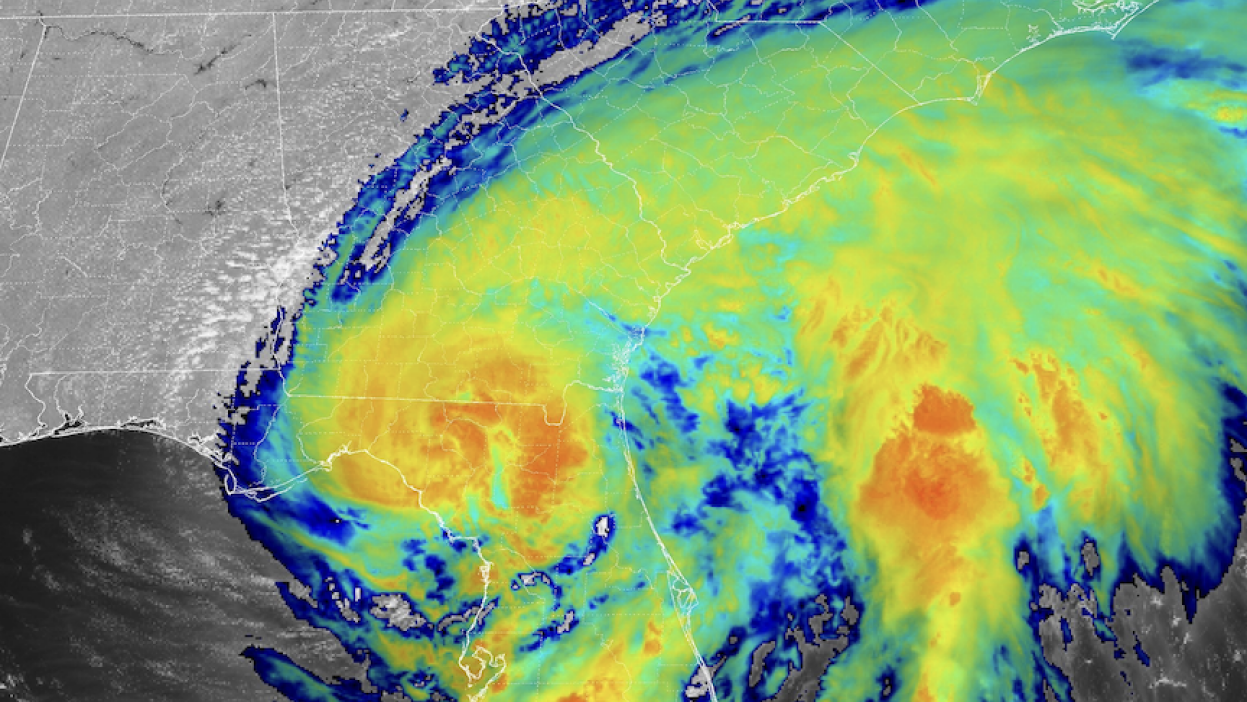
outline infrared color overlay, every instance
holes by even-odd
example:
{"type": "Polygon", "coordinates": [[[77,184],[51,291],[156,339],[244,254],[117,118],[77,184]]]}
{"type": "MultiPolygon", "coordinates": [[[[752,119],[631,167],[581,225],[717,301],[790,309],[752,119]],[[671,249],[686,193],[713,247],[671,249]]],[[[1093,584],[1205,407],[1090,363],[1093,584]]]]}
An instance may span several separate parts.
{"type": "Polygon", "coordinates": [[[1247,50],[1238,39],[1243,5],[1162,2],[1125,26],[1137,4],[1078,9],[1081,34],[1053,22],[1055,10],[944,0],[928,3],[694,3],[681,7],[578,2],[497,22],[435,76],[480,87],[448,110],[391,166],[362,185],[297,312],[279,314],[264,347],[284,360],[243,373],[223,431],[233,459],[221,472],[232,514],[307,587],[281,591],[296,616],[331,632],[367,670],[366,680],[320,680],[282,652],[257,646],[247,652],[262,679],[293,700],[464,699],[535,700],[1034,700],[1070,698],[1070,684],[1040,651],[1038,589],[1079,584],[1106,609],[1117,584],[1172,568],[1194,599],[1218,585],[1231,560],[1244,498],[1227,456],[1246,413],[1243,342],[1247,339],[1247,50]],[[585,47],[641,17],[631,48],[538,90],[533,72],[547,57],[585,47]],[[1086,543],[1094,543],[1098,567],[1085,566],[1086,543]]]}

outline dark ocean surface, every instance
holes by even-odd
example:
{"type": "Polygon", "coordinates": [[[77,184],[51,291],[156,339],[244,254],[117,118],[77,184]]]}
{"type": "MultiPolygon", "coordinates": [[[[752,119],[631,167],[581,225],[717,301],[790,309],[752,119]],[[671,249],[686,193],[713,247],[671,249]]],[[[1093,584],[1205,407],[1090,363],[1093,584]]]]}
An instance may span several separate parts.
{"type": "MultiPolygon", "coordinates": [[[[218,702],[282,699],[263,683],[240,653],[249,645],[277,648],[323,679],[361,675],[334,638],[295,619],[281,600],[273,583],[290,577],[225,509],[211,462],[177,443],[139,432],[105,431],[0,448],[0,701],[200,700],[218,702]]],[[[1054,612],[1040,627],[1046,656],[1069,677],[1076,702],[1116,702],[1120,700],[1247,700],[1247,530],[1240,538],[1237,558],[1216,591],[1202,594],[1194,623],[1183,605],[1182,586],[1168,575],[1161,591],[1139,582],[1125,585],[1115,593],[1114,641],[1104,639],[1079,612],[1084,604],[1074,591],[1058,594],[1044,606],[1054,612]]]]}
{"type": "Polygon", "coordinates": [[[0,677],[0,700],[272,700],[280,696],[262,683],[240,652],[248,645],[277,647],[324,677],[351,676],[351,662],[332,635],[295,620],[278,595],[274,582],[290,577],[226,510],[211,461],[174,442],[140,432],[106,431],[0,447],[0,677]]]}

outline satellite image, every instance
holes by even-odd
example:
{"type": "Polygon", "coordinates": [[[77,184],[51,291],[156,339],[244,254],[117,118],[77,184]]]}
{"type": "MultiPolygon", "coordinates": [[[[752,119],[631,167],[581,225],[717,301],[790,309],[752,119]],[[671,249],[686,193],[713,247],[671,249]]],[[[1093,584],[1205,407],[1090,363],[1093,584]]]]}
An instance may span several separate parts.
{"type": "Polygon", "coordinates": [[[1083,702],[1247,701],[1247,0],[538,0],[0,0],[0,701],[1083,702]]]}

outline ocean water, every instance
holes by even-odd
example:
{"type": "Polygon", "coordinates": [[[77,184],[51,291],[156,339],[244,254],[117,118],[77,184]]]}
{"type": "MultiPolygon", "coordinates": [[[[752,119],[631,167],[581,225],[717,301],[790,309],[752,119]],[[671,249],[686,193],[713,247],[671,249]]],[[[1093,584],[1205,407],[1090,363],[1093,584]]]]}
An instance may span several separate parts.
{"type": "Polygon", "coordinates": [[[324,676],[349,675],[349,660],[329,635],[296,621],[278,597],[275,582],[289,576],[226,511],[210,461],[172,441],[137,432],[108,431],[0,447],[0,700],[270,700],[279,696],[259,679],[241,653],[249,645],[276,645],[298,649],[324,676]]]}

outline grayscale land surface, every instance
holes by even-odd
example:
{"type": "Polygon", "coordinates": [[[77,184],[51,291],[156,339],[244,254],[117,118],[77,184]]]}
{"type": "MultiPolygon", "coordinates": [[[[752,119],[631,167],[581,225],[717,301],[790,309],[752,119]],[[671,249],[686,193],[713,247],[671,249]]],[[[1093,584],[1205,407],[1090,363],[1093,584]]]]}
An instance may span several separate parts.
{"type": "Polygon", "coordinates": [[[99,427],[134,426],[168,436],[213,456],[221,396],[231,393],[239,369],[280,307],[297,304],[318,249],[351,202],[360,181],[394,159],[462,88],[433,85],[431,71],[499,13],[497,2],[255,0],[197,3],[138,2],[30,1],[5,3],[0,12],[0,359],[0,444],[99,427]]]}
{"type": "MultiPolygon", "coordinates": [[[[473,86],[434,84],[432,73],[502,12],[500,0],[208,0],[204,2],[27,0],[0,4],[0,446],[113,426],[144,430],[175,440],[212,460],[222,458],[216,435],[224,402],[279,309],[298,306],[322,243],[330,236],[364,180],[394,160],[437,115],[473,86]]],[[[104,603],[75,612],[129,611],[113,600],[141,601],[146,580],[113,578],[112,571],[154,573],[168,598],[157,624],[171,632],[196,631],[202,623],[183,613],[197,606],[237,629],[261,630],[330,676],[358,674],[322,631],[298,627],[269,589],[284,574],[221,512],[210,468],[155,439],[153,455],[116,461],[121,486],[138,464],[149,466],[145,492],[117,489],[98,500],[68,501],[53,514],[6,530],[23,597],[54,602],[67,581],[82,603],[93,592],[104,603]],[[219,534],[219,550],[194,546],[203,533],[219,534]],[[243,600],[260,602],[252,611],[231,607],[243,600]],[[177,498],[161,507],[160,489],[177,498]],[[53,538],[71,546],[53,551],[53,538]]],[[[1079,702],[1126,699],[1221,699],[1247,684],[1240,665],[1247,652],[1247,530],[1224,585],[1202,597],[1197,618],[1183,608],[1181,584],[1167,571],[1161,590],[1140,581],[1119,587],[1112,602],[1095,602],[1077,585],[1065,590],[1049,586],[1036,608],[1045,657],[1068,677],[1079,702]],[[1116,645],[1103,640],[1089,615],[1113,607],[1116,645]]],[[[798,643],[801,660],[775,699],[814,699],[822,675],[852,645],[858,614],[847,610],[845,627],[823,628],[831,613],[822,598],[823,612],[783,634],[798,643]]],[[[179,673],[213,697],[235,673],[251,696],[268,694],[236,660],[237,637],[222,624],[215,638],[171,652],[169,663],[204,660],[179,673]]],[[[82,615],[77,654],[93,668],[123,668],[112,658],[153,619],[137,605],[124,622],[82,615]]],[[[640,26],[626,26],[582,52],[564,52],[512,88],[524,95],[630,45],[640,26]]],[[[405,595],[394,592],[361,603],[335,596],[345,619],[368,613],[403,631],[461,624],[477,610],[432,622],[419,615],[405,595]]],[[[11,506],[69,492],[56,476],[10,495],[11,506]]],[[[164,673],[149,666],[109,693],[124,699],[164,673]]],[[[751,651],[750,687],[756,685],[780,639],[751,651]]],[[[17,670],[16,654],[0,644],[0,667],[17,670]]],[[[1099,568],[1101,556],[1089,545],[1082,552],[1087,570],[1099,568]]],[[[100,440],[78,436],[80,452],[102,452],[100,440]]],[[[82,477],[79,494],[102,495],[105,489],[82,477]]],[[[556,632],[569,630],[577,615],[568,611],[556,632]]],[[[34,461],[12,453],[14,465],[34,461]]],[[[708,661],[708,676],[723,662],[708,661]]]]}

